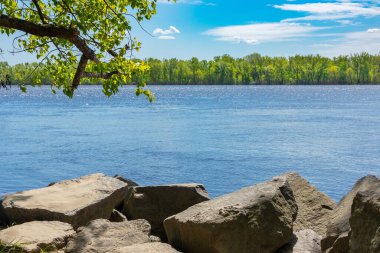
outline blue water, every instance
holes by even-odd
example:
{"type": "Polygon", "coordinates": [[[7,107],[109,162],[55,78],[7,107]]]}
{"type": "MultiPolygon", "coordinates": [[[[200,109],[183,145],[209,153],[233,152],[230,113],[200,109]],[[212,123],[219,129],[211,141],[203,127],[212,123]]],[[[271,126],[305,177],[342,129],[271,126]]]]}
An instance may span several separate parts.
{"type": "Polygon", "coordinates": [[[9,90],[0,89],[0,194],[45,186],[51,182],[96,172],[102,172],[110,175],[121,174],[144,185],[189,182],[202,182],[213,197],[269,179],[274,176],[289,171],[297,171],[335,200],[339,200],[359,178],[368,174],[380,175],[380,86],[185,86],[151,86],[157,97],[157,103],[150,104],[143,98],[135,98],[132,87],[109,99],[103,96],[100,87],[82,87],[72,101],[61,95],[53,95],[48,88],[29,88],[29,93],[23,94],[16,88],[9,90]]]}

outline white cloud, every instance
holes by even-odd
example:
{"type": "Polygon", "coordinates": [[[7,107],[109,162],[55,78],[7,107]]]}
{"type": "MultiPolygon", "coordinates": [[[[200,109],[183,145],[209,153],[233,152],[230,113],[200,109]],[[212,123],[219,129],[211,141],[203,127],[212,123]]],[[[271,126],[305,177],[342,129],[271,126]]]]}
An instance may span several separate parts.
{"type": "Polygon", "coordinates": [[[304,17],[290,18],[283,20],[284,22],[305,21],[310,21],[315,20],[319,21],[328,20],[334,20],[349,19],[359,17],[371,17],[380,16],[380,7],[365,2],[359,3],[355,3],[348,1],[339,1],[341,2],[317,3],[291,4],[274,5],[275,8],[280,9],[286,11],[291,11],[308,13],[309,15],[304,17]]]}
{"type": "Polygon", "coordinates": [[[162,35],[164,36],[159,36],[158,39],[163,40],[174,40],[175,38],[176,37],[172,36],[162,35]]]}
{"type": "Polygon", "coordinates": [[[280,41],[289,40],[299,39],[303,37],[311,36],[313,32],[327,28],[325,27],[316,27],[304,24],[277,22],[279,23],[264,23],[254,24],[235,26],[230,26],[220,27],[206,31],[204,34],[216,37],[216,39],[222,41],[237,42],[251,44],[256,44],[264,42],[276,42],[280,41]]]}
{"type": "Polygon", "coordinates": [[[176,38],[172,35],[175,34],[179,34],[180,32],[177,28],[173,26],[169,26],[169,28],[165,30],[164,30],[161,28],[157,28],[153,31],[153,35],[158,37],[158,39],[167,40],[172,40],[176,38]]]}
{"type": "Polygon", "coordinates": [[[308,3],[299,4],[291,3],[273,6],[284,11],[293,11],[307,14],[303,17],[289,18],[278,22],[218,27],[207,31],[204,34],[215,37],[216,40],[229,42],[255,44],[271,42],[278,42],[279,46],[284,41],[298,41],[293,44],[298,45],[300,50],[305,47],[309,47],[311,53],[317,53],[322,55],[331,56],[345,55],[355,53],[368,52],[377,55],[380,51],[380,28],[369,27],[369,29],[353,32],[338,32],[337,27],[327,26],[319,26],[303,23],[306,21],[334,21],[344,26],[360,24],[356,18],[361,17],[368,18],[380,16],[380,0],[338,0],[330,2],[308,3]],[[330,29],[326,34],[320,31],[330,29]],[[317,39],[323,37],[323,40],[317,39]]]}
{"type": "Polygon", "coordinates": [[[169,29],[165,30],[164,30],[161,28],[157,28],[153,31],[153,35],[157,36],[160,35],[166,35],[175,34],[179,34],[180,32],[176,27],[172,26],[170,26],[169,29]]]}
{"type": "Polygon", "coordinates": [[[374,54],[378,54],[380,51],[380,28],[373,28],[363,31],[346,33],[341,35],[341,37],[336,39],[336,41],[332,41],[329,48],[316,48],[317,53],[329,56],[334,56],[352,54],[357,53],[366,52],[374,54]]]}
{"type": "Polygon", "coordinates": [[[376,28],[371,28],[373,29],[369,29],[368,28],[367,33],[376,33],[380,32],[380,29],[376,28]]]}

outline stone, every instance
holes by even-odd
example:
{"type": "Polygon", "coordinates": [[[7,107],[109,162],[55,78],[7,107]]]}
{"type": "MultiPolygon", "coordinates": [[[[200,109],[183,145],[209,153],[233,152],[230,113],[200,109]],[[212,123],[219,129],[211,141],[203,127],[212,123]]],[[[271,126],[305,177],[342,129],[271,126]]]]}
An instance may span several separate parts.
{"type": "Polygon", "coordinates": [[[72,224],[75,229],[81,226],[86,225],[89,221],[100,218],[108,219],[115,207],[121,203],[126,196],[128,185],[120,180],[100,174],[94,174],[75,179],[60,182],[48,187],[16,193],[6,196],[3,202],[4,211],[11,222],[20,223],[36,220],[48,221],[55,220],[72,224]]]}
{"type": "Polygon", "coordinates": [[[144,187],[133,187],[127,199],[125,200],[123,213],[127,216],[128,219],[145,219],[152,225],[152,234],[157,236],[166,241],[166,236],[163,225],[163,221],[168,217],[181,212],[192,206],[201,202],[209,200],[208,194],[203,185],[197,184],[178,184],[176,185],[148,186],[144,187]]]}
{"type": "Polygon", "coordinates": [[[157,242],[153,243],[135,244],[133,245],[121,248],[113,252],[114,253],[179,253],[179,251],[178,251],[173,248],[168,244],[160,243],[161,242],[157,242]]]}
{"type": "Polygon", "coordinates": [[[367,190],[358,192],[354,198],[352,206],[352,213],[349,221],[351,229],[350,244],[349,242],[350,249],[350,253],[380,253],[380,181],[376,182],[367,190]]]}
{"type": "Polygon", "coordinates": [[[119,175],[115,175],[114,178],[115,178],[127,184],[128,184],[129,187],[138,186],[138,185],[139,184],[134,181],[130,179],[124,178],[124,177],[119,175]]]}
{"type": "Polygon", "coordinates": [[[109,217],[109,221],[114,222],[120,222],[127,221],[127,219],[124,214],[120,213],[118,210],[114,209],[111,214],[110,219],[109,217]]]}
{"type": "Polygon", "coordinates": [[[170,244],[178,250],[189,253],[272,253],[279,249],[290,241],[292,237],[292,226],[297,214],[297,206],[291,189],[288,183],[282,178],[276,178],[271,181],[244,188],[238,191],[195,205],[180,213],[170,217],[164,221],[164,225],[168,238],[170,244]]]}
{"type": "Polygon", "coordinates": [[[348,243],[350,234],[350,227],[349,220],[351,215],[351,211],[353,200],[356,195],[359,191],[364,191],[369,189],[375,184],[379,183],[380,181],[377,177],[373,176],[367,176],[360,179],[354,186],[350,192],[341,199],[337,206],[333,211],[331,215],[331,219],[327,226],[327,230],[325,235],[321,242],[322,252],[327,252],[346,253],[349,247],[348,243]],[[338,237],[340,241],[337,241],[338,237]]]}
{"type": "Polygon", "coordinates": [[[338,236],[333,243],[333,246],[326,251],[326,253],[347,253],[349,252],[349,248],[350,232],[344,232],[338,236]]]}
{"type": "Polygon", "coordinates": [[[149,233],[150,235],[150,226],[148,222],[144,220],[125,221],[123,222],[113,223],[104,219],[99,219],[91,222],[85,227],[79,228],[75,237],[69,241],[65,251],[67,253],[88,253],[92,252],[101,253],[108,253],[116,250],[122,247],[129,246],[135,244],[147,243],[150,242],[149,233]]]}
{"type": "Polygon", "coordinates": [[[0,228],[3,227],[5,227],[9,225],[9,220],[5,213],[4,209],[2,205],[3,200],[1,198],[0,203],[0,228]]]}
{"type": "Polygon", "coordinates": [[[292,190],[298,207],[298,211],[297,218],[293,226],[294,231],[298,231],[305,230],[309,229],[314,231],[318,234],[323,236],[326,232],[326,227],[331,218],[332,210],[336,207],[336,203],[329,197],[325,194],[319,191],[316,187],[311,184],[297,173],[292,172],[282,175],[288,182],[292,190]]]}
{"type": "Polygon", "coordinates": [[[305,230],[299,231],[295,233],[293,238],[290,243],[276,253],[321,253],[321,245],[320,245],[322,237],[314,231],[309,229],[305,230]]]}
{"type": "Polygon", "coordinates": [[[150,235],[149,237],[151,242],[163,242],[160,240],[162,239],[158,237],[153,235],[150,235]]]}
{"type": "MultiPolygon", "coordinates": [[[[126,195],[127,196],[129,196],[130,192],[131,189],[135,186],[140,186],[136,182],[132,180],[116,174],[114,177],[115,178],[127,184],[128,186],[128,191],[126,195]]],[[[123,201],[119,206],[115,207],[116,210],[120,212],[122,212],[123,211],[124,203],[123,201]]]]}
{"type": "Polygon", "coordinates": [[[16,225],[0,231],[0,244],[13,249],[16,248],[21,252],[39,252],[56,251],[65,247],[69,238],[74,236],[75,232],[70,224],[57,221],[32,221],[20,225],[16,225]]]}

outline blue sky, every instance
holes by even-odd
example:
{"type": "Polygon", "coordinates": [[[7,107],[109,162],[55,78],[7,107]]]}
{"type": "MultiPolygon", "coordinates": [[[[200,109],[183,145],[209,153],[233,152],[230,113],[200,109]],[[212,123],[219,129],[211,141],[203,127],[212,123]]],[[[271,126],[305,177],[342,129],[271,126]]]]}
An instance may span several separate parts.
{"type": "MultiPolygon", "coordinates": [[[[342,54],[348,54],[366,51],[375,54],[380,53],[380,0],[364,0],[360,1],[348,0],[321,0],[317,1],[309,0],[236,0],[232,1],[212,0],[177,0],[177,4],[169,3],[165,0],[159,0],[158,9],[158,14],[149,21],[143,23],[144,28],[155,36],[152,37],[141,30],[138,25],[134,23],[133,35],[139,38],[143,45],[142,50],[134,55],[139,58],[152,57],[163,59],[174,57],[182,59],[187,59],[195,56],[202,59],[211,59],[216,55],[228,54],[235,57],[241,57],[256,52],[266,55],[275,56],[287,56],[297,54],[319,54],[330,57],[342,54]]],[[[19,62],[32,61],[35,57],[26,55],[11,55],[7,53],[0,57],[13,64],[19,62]]],[[[5,44],[9,44],[10,40],[1,37],[0,48],[6,48],[5,44]]]]}

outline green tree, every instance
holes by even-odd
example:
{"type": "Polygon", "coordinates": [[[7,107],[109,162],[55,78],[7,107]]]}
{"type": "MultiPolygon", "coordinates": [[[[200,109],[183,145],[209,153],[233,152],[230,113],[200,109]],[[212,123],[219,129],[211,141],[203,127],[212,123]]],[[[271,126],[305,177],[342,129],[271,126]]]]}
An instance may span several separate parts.
{"type": "MultiPolygon", "coordinates": [[[[144,62],[130,60],[129,56],[133,50],[139,50],[141,44],[131,34],[131,20],[139,22],[150,19],[156,12],[156,0],[88,0],[84,1],[70,0],[35,0],[25,1],[3,0],[0,4],[0,33],[10,36],[15,35],[16,31],[22,31],[22,35],[15,38],[18,44],[18,51],[24,51],[36,54],[39,59],[44,62],[44,66],[51,77],[52,89],[57,88],[62,90],[65,94],[71,97],[84,78],[102,80],[104,94],[109,96],[118,92],[120,86],[131,82],[134,75],[145,75],[149,68],[144,62]]],[[[144,88],[145,83],[137,83],[136,95],[144,94],[152,101],[154,97],[152,93],[144,88]]],[[[35,83],[40,84],[42,80],[36,79],[35,83]]],[[[21,86],[24,91],[25,86],[21,86]]]]}

